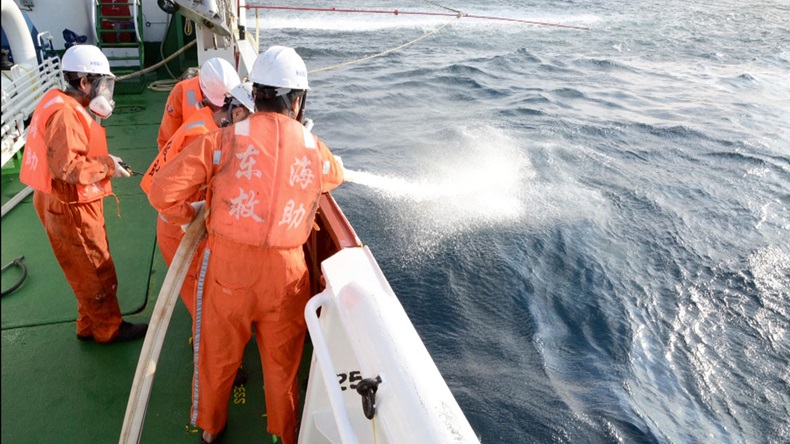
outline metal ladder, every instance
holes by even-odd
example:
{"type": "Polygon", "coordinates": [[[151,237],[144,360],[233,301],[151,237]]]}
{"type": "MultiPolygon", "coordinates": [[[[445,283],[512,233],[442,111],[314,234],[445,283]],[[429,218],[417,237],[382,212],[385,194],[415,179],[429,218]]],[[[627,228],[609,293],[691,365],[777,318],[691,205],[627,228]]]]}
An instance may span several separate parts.
{"type": "Polygon", "coordinates": [[[96,34],[98,38],[97,44],[107,56],[113,73],[118,75],[137,71],[144,68],[143,18],[141,0],[94,0],[94,5],[96,9],[96,34]]]}

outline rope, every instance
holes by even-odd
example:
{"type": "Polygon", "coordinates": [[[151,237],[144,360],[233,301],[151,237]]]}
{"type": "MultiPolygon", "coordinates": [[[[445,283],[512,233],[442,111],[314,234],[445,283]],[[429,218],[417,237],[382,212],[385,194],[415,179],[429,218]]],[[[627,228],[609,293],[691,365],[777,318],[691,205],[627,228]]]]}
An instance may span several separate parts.
{"type": "MultiPolygon", "coordinates": [[[[168,17],[166,26],[165,27],[165,36],[163,37],[159,48],[160,58],[163,59],[165,58],[164,53],[164,45],[166,40],[167,34],[169,31],[172,21],[173,14],[168,14],[167,17],[168,17]]],[[[170,66],[165,65],[165,68],[173,80],[177,78],[172,72],[169,67],[170,66]]]]}
{"type": "MultiPolygon", "coordinates": [[[[309,71],[307,72],[311,74],[326,71],[350,65],[359,63],[379,57],[383,56],[404,48],[413,44],[438,32],[453,22],[452,20],[440,26],[432,31],[421,36],[411,41],[399,46],[380,53],[330,66],[309,71]]],[[[455,20],[461,18],[459,15],[455,20]]]]}
{"type": "MultiPolygon", "coordinates": [[[[590,28],[584,27],[533,21],[500,17],[473,15],[467,14],[462,11],[441,5],[431,0],[423,0],[427,3],[452,12],[454,13],[425,12],[390,10],[358,9],[328,8],[303,7],[281,6],[247,5],[244,7],[256,10],[256,30],[258,29],[257,25],[258,9],[324,12],[367,13],[403,15],[446,16],[454,16],[456,20],[464,17],[492,20],[506,21],[529,24],[584,30],[590,30],[590,28]]],[[[442,25],[430,32],[418,38],[399,46],[380,53],[326,67],[308,71],[311,74],[326,71],[359,63],[383,56],[399,50],[411,45],[442,30],[453,22],[449,22],[442,25]]]]}
{"type": "Polygon", "coordinates": [[[459,14],[464,15],[465,15],[462,11],[454,9],[441,5],[430,0],[424,0],[425,2],[446,10],[452,11],[459,14]]]}
{"type": "Polygon", "coordinates": [[[153,91],[164,92],[171,91],[174,87],[179,81],[178,79],[169,79],[167,80],[159,80],[151,82],[148,86],[148,90],[149,89],[153,91]]]}
{"type": "Polygon", "coordinates": [[[432,16],[444,16],[470,18],[499,21],[504,21],[544,26],[590,31],[591,29],[587,27],[567,25],[503,17],[466,14],[462,12],[449,13],[417,11],[384,10],[364,9],[320,8],[306,7],[272,6],[254,5],[246,5],[247,9],[287,10],[298,11],[325,12],[359,13],[378,14],[409,15],[432,16]]]}
{"type": "Polygon", "coordinates": [[[163,60],[149,67],[139,71],[125,75],[116,77],[116,81],[120,81],[125,80],[143,75],[156,69],[167,63],[182,53],[196,44],[198,40],[194,40],[189,43],[163,60]]]}

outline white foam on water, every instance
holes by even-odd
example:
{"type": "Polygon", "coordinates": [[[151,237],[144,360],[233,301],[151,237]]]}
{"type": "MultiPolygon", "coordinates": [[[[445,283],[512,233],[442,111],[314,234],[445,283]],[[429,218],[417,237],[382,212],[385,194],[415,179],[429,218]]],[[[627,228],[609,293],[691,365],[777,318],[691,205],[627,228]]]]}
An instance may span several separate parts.
{"type": "Polygon", "coordinates": [[[490,128],[461,135],[460,147],[447,147],[446,153],[441,156],[432,155],[422,161],[419,167],[419,176],[411,179],[362,171],[350,171],[346,180],[375,189],[383,198],[397,201],[411,209],[419,209],[418,214],[411,214],[419,218],[431,218],[429,212],[440,216],[450,224],[455,225],[463,220],[480,221],[494,221],[515,220],[522,216],[525,209],[521,196],[525,178],[531,174],[528,159],[520,153],[516,141],[509,138],[500,131],[490,128]],[[490,142],[483,142],[488,137],[490,142]]]}
{"type": "Polygon", "coordinates": [[[390,203],[392,224],[407,241],[419,246],[422,254],[427,253],[448,237],[489,227],[518,224],[520,230],[539,230],[557,224],[599,217],[606,212],[606,201],[598,191],[585,188],[574,181],[571,172],[546,174],[547,179],[539,179],[530,157],[528,142],[511,137],[505,130],[491,127],[457,128],[457,135],[442,148],[440,154],[423,149],[419,166],[411,173],[416,177],[385,175],[350,169],[346,181],[368,187],[390,203]]]}
{"type": "MultiPolygon", "coordinates": [[[[754,284],[758,291],[758,296],[761,302],[761,306],[780,316],[785,320],[790,320],[790,308],[787,303],[786,297],[790,292],[790,254],[776,246],[767,246],[759,249],[751,253],[748,258],[748,264],[754,278],[754,284]]],[[[781,336],[785,336],[790,332],[782,331],[781,336]]],[[[770,325],[763,331],[771,331],[770,325]]]]}

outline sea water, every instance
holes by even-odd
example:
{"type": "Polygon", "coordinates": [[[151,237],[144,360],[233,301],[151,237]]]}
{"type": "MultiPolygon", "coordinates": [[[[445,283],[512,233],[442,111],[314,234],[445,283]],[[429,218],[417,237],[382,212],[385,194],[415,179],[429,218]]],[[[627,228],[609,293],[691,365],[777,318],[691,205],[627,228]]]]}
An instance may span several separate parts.
{"type": "Polygon", "coordinates": [[[311,74],[306,114],[316,121],[314,130],[353,172],[349,182],[333,193],[364,243],[368,244],[482,443],[574,443],[619,442],[790,443],[790,91],[790,5],[785,0],[694,2],[683,0],[506,1],[476,2],[386,1],[287,2],[298,6],[445,12],[439,5],[468,13],[589,27],[586,31],[457,17],[279,11],[259,13],[262,44],[294,45],[312,71],[380,53],[440,29],[412,46],[361,63],[311,74]]]}

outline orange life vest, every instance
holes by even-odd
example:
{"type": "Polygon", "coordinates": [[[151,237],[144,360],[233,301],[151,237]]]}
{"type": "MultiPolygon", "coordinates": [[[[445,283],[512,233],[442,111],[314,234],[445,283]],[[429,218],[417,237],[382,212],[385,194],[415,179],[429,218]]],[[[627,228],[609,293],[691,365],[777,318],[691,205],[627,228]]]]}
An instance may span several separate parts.
{"type": "Polygon", "coordinates": [[[207,225],[210,234],[248,245],[276,248],[298,248],[308,239],[321,193],[322,158],[318,148],[318,140],[297,121],[278,113],[259,113],[224,130],[221,145],[213,153],[214,173],[207,198],[211,209],[207,225]]]}
{"type": "MultiPolygon", "coordinates": [[[[20,173],[20,180],[37,190],[48,193],[52,191],[52,176],[47,163],[47,148],[45,140],[48,121],[55,112],[67,106],[73,108],[81,118],[84,133],[88,135],[88,151],[87,156],[107,156],[108,152],[105,129],[72,97],[57,89],[53,89],[46,93],[42,98],[34,111],[30,125],[20,173]]],[[[75,184],[78,202],[82,203],[97,200],[113,193],[109,177],[92,184],[75,184]]]]}
{"type": "Polygon", "coordinates": [[[141,180],[140,186],[147,195],[149,193],[154,174],[180,153],[184,147],[184,142],[187,137],[205,134],[218,128],[213,118],[213,113],[210,107],[203,107],[195,113],[175,132],[171,138],[164,146],[152,163],[141,180]]]}

